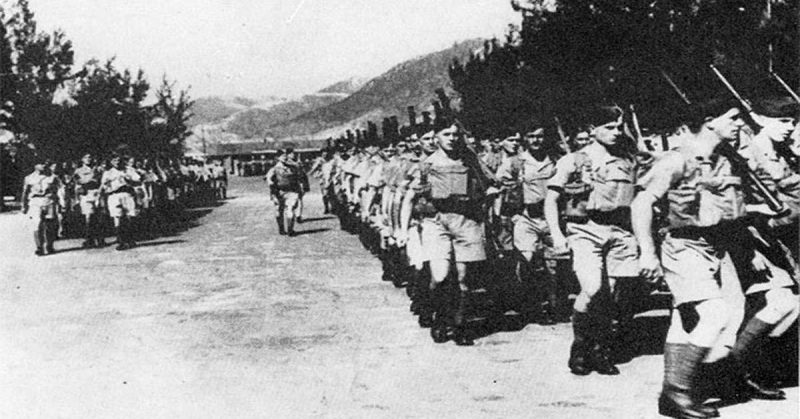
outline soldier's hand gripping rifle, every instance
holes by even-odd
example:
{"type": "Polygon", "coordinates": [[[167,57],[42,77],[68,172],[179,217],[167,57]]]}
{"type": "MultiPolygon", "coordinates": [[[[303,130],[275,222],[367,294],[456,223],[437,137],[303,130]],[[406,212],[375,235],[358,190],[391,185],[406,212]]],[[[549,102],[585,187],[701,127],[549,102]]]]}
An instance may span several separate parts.
{"type": "MultiPolygon", "coordinates": [[[[747,160],[743,157],[726,142],[722,142],[717,148],[718,153],[727,158],[738,171],[746,176],[746,180],[752,185],[756,193],[762,197],[770,209],[778,215],[786,211],[784,204],[777,198],[773,192],[769,190],[759,177],[749,166],[747,160]]],[[[710,67],[717,77],[727,89],[736,99],[747,113],[750,118],[748,122],[757,125],[750,102],[743,98],[713,64],[709,64],[710,67]]],[[[755,126],[756,130],[762,128],[759,126],[755,126]]]]}
{"type": "Polygon", "coordinates": [[[559,138],[567,154],[568,153],[572,153],[571,148],[568,143],[566,134],[560,121],[557,115],[554,120],[559,138]]]}

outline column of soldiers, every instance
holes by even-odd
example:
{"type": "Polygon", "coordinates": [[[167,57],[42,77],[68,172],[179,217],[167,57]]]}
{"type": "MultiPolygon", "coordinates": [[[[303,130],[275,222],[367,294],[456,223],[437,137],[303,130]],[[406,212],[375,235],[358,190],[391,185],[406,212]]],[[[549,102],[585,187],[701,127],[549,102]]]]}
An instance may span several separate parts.
{"type": "Polygon", "coordinates": [[[552,140],[547,125],[531,121],[513,130],[513,135],[476,142],[452,115],[442,111],[433,123],[412,121],[399,141],[379,147],[378,139],[359,135],[360,144],[345,139],[327,150],[317,170],[326,210],[339,216],[343,230],[359,234],[365,246],[383,261],[384,279],[406,288],[421,327],[429,327],[433,341],[471,345],[476,337],[476,320],[513,310],[529,321],[546,325],[571,319],[574,335],[567,366],[574,375],[621,373],[616,365],[631,357],[630,345],[635,336],[634,315],[646,309],[648,295],[665,282],[672,296],[671,324],[666,337],[664,382],[658,406],[660,414],[678,418],[716,418],[720,413],[707,400],[785,399],[785,394],[770,381],[764,345],[798,324],[798,218],[800,214],[800,180],[796,154],[785,152],[797,127],[800,104],[782,95],[764,95],[751,111],[724,92],[675,110],[677,121],[665,142],[626,136],[626,114],[616,105],[599,104],[583,116],[582,128],[570,139],[552,140]],[[764,203],[777,197],[782,203],[781,210],[764,203]],[[658,142],[666,148],[653,151],[658,142]]]}
{"type": "Polygon", "coordinates": [[[59,238],[83,237],[83,249],[106,247],[106,238],[112,228],[116,239],[116,250],[126,250],[135,246],[137,240],[150,239],[177,221],[185,208],[227,199],[227,172],[219,161],[205,163],[193,160],[138,158],[114,154],[100,163],[93,155],[86,153],[79,162],[59,163],[43,161],[36,164],[33,172],[25,178],[22,196],[22,212],[34,233],[35,254],[39,256],[56,253],[54,242],[59,238]]]}

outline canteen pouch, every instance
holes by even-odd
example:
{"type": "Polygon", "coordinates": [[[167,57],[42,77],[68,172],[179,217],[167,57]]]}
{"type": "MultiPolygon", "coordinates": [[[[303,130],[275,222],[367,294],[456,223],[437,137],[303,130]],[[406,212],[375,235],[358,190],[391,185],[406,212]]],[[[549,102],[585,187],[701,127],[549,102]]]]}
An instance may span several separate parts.
{"type": "Polygon", "coordinates": [[[594,210],[605,211],[611,211],[623,207],[629,207],[633,200],[635,189],[635,174],[631,168],[627,168],[616,164],[606,166],[602,176],[598,176],[593,186],[593,193],[590,197],[590,208],[594,210]]]}
{"type": "Polygon", "coordinates": [[[452,166],[441,166],[431,167],[428,177],[428,181],[431,186],[431,199],[445,199],[454,196],[467,196],[469,191],[469,179],[468,168],[460,165],[454,165],[452,166]]]}
{"type": "Polygon", "coordinates": [[[563,188],[560,205],[563,209],[562,212],[565,219],[572,219],[585,218],[588,216],[587,209],[587,204],[593,188],[589,182],[591,178],[591,163],[587,155],[578,151],[575,155],[575,162],[576,170],[570,175],[569,179],[563,188]]]}

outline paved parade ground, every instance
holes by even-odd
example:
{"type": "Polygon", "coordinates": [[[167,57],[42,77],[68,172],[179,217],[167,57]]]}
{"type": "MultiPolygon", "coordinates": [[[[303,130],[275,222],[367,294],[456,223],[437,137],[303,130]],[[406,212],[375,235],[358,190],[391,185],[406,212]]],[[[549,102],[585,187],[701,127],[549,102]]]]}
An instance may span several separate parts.
{"type": "MultiPolygon", "coordinates": [[[[337,220],[322,215],[319,194],[306,197],[306,222],[299,226],[300,235],[293,238],[278,235],[264,185],[260,178],[233,178],[228,200],[215,207],[190,210],[183,229],[130,250],[80,249],[80,239],[57,241],[58,254],[36,258],[32,240],[18,213],[0,213],[0,418],[484,418],[656,418],[656,401],[662,380],[662,355],[644,355],[620,366],[621,376],[571,376],[566,366],[571,336],[569,324],[550,326],[529,325],[520,331],[500,332],[477,340],[473,348],[434,343],[409,312],[406,293],[381,280],[380,263],[361,246],[357,238],[339,230],[337,220]]],[[[722,418],[798,418],[798,389],[789,388],[786,402],[757,401],[721,409],[722,418]]]]}

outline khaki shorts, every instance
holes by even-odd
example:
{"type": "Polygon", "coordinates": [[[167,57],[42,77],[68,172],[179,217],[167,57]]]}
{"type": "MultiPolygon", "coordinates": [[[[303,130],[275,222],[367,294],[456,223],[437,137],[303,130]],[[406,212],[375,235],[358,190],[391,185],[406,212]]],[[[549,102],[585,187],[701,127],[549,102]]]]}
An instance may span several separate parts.
{"type": "Polygon", "coordinates": [[[292,214],[298,209],[300,196],[298,192],[286,191],[278,191],[277,195],[278,201],[278,207],[277,209],[279,214],[289,212],[292,214]]]}
{"type": "Polygon", "coordinates": [[[573,268],[580,283],[590,282],[602,279],[604,269],[609,277],[639,277],[638,256],[638,244],[633,234],[629,231],[614,225],[600,225],[591,220],[584,224],[574,223],[567,223],[568,242],[573,253],[573,268]]]}
{"type": "Polygon", "coordinates": [[[57,218],[57,209],[55,201],[46,197],[33,197],[29,199],[28,207],[28,211],[25,215],[29,225],[34,229],[38,229],[39,223],[43,220],[53,220],[57,218]]]}
{"type": "Polygon", "coordinates": [[[424,251],[421,236],[421,226],[417,224],[409,227],[408,234],[408,238],[406,246],[406,254],[409,261],[409,265],[413,266],[418,270],[422,269],[425,262],[429,261],[429,257],[424,251]]]}
{"type": "Polygon", "coordinates": [[[435,217],[423,219],[421,236],[423,249],[429,260],[450,260],[454,258],[455,262],[474,262],[486,260],[486,243],[484,226],[482,222],[470,219],[463,215],[452,213],[438,213],[435,217]]]}
{"type": "Polygon", "coordinates": [[[551,245],[549,238],[549,228],[546,222],[543,218],[531,218],[523,214],[513,217],[514,226],[513,231],[514,247],[521,252],[539,252],[543,251],[546,245],[551,245]]]}
{"type": "Polygon", "coordinates": [[[703,239],[674,238],[668,235],[661,245],[661,260],[665,279],[673,296],[675,306],[685,303],[720,298],[724,295],[721,290],[721,264],[726,254],[724,250],[716,248],[703,239]]]}
{"type": "Polygon", "coordinates": [[[99,190],[94,189],[92,190],[87,190],[84,195],[80,195],[79,200],[80,210],[81,208],[81,214],[86,215],[93,215],[96,211],[99,205],[99,201],[100,197],[99,190]]]}
{"type": "Polygon", "coordinates": [[[766,291],[778,288],[786,288],[794,286],[795,282],[788,271],[778,266],[766,257],[762,257],[767,268],[765,272],[763,272],[767,280],[766,282],[758,282],[751,285],[745,290],[745,294],[749,295],[754,293],[766,291]]]}
{"type": "Polygon", "coordinates": [[[118,218],[123,216],[134,217],[138,215],[138,211],[135,199],[129,192],[117,192],[109,195],[107,199],[108,209],[109,215],[114,218],[118,218]]]}

